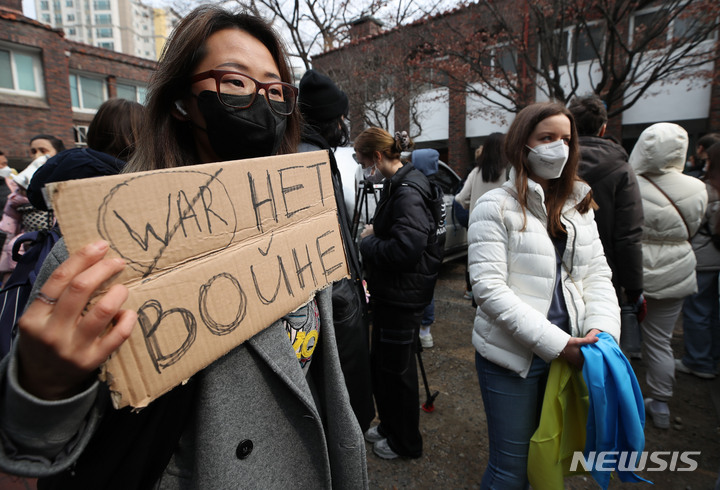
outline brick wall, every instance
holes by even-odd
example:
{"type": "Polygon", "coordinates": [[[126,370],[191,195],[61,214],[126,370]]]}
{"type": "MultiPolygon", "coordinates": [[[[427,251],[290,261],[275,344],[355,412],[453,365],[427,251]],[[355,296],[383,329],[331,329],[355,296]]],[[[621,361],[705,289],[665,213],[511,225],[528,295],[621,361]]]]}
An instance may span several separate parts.
{"type": "Polygon", "coordinates": [[[70,69],[90,74],[102,75],[111,87],[110,96],[115,95],[114,82],[119,79],[146,85],[155,67],[155,62],[65,40],[62,30],[54,30],[46,25],[25,17],[0,6],[0,41],[27,47],[38,49],[41,57],[45,98],[22,97],[0,93],[0,147],[17,167],[29,161],[27,150],[30,137],[40,133],[52,134],[61,138],[69,149],[74,145],[73,124],[87,125],[93,116],[89,113],[75,113],[72,108],[69,80],[70,69]]]}

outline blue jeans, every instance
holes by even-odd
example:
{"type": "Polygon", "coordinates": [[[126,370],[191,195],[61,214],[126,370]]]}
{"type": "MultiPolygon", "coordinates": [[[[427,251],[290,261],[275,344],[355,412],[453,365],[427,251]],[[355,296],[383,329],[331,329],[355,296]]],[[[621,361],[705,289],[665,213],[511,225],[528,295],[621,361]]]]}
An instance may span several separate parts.
{"type": "Polygon", "coordinates": [[[425,327],[429,326],[433,324],[435,320],[435,310],[434,295],[431,301],[424,309],[422,318],[421,322],[421,326],[425,327]]]}
{"type": "Polygon", "coordinates": [[[683,326],[684,354],[682,358],[683,364],[693,370],[706,373],[716,373],[716,365],[720,358],[720,315],[718,281],[719,271],[696,271],[698,292],[685,298],[683,309],[683,326]]]}
{"type": "Polygon", "coordinates": [[[496,489],[507,490],[528,488],[527,469],[529,442],[539,423],[543,397],[550,365],[535,355],[527,378],[523,378],[514,372],[501,367],[485,359],[476,352],[476,366],[487,420],[489,443],[489,461],[482,480],[481,489],[496,489]]]}

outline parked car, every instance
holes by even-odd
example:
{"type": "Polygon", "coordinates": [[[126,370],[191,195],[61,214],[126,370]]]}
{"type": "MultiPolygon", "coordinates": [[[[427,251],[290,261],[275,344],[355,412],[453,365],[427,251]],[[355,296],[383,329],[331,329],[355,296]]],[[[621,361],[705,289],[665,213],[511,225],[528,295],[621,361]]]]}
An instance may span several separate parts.
{"type": "MultiPolygon", "coordinates": [[[[357,240],[365,224],[372,219],[376,205],[380,198],[380,192],[383,184],[371,185],[363,180],[361,168],[353,157],[354,151],[353,147],[341,147],[336,149],[335,156],[341,174],[345,202],[349,215],[354,217],[353,228],[357,240]]],[[[467,254],[467,230],[455,218],[452,203],[454,196],[459,190],[461,179],[446,163],[440,161],[438,173],[429,178],[438,183],[443,190],[447,213],[445,252],[445,261],[460,257],[467,254]]]]}

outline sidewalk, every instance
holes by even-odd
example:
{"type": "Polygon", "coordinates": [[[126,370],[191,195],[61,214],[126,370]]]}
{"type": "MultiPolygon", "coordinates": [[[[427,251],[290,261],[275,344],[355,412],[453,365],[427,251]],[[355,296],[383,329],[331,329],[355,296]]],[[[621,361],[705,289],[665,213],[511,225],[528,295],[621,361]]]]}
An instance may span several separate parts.
{"type": "MultiPolygon", "coordinates": [[[[368,443],[368,470],[371,489],[410,488],[478,488],[488,459],[488,444],[485,417],[474,364],[474,349],[470,341],[474,314],[470,301],[461,299],[465,289],[463,261],[459,260],[444,265],[435,291],[436,323],[431,327],[435,347],[424,351],[423,358],[431,391],[440,390],[433,413],[420,412],[420,427],[424,440],[424,456],[417,460],[381,460],[373,454],[368,443]]],[[[673,419],[680,418],[669,431],[657,429],[650,423],[645,425],[646,451],[701,451],[697,469],[691,472],[645,471],[639,474],[653,482],[655,490],[700,489],[713,489],[720,469],[720,379],[709,381],[678,373],[674,396],[670,404],[673,419]]],[[[565,479],[565,490],[580,490],[600,488],[591,478],[584,475],[565,479]]],[[[682,352],[682,332],[680,324],[672,340],[676,358],[682,352]]],[[[642,361],[632,361],[641,388],[645,387],[645,373],[642,361]]],[[[641,488],[636,484],[625,484],[613,477],[608,488],[641,488]]],[[[424,387],[420,379],[421,403],[425,400],[424,387]]]]}

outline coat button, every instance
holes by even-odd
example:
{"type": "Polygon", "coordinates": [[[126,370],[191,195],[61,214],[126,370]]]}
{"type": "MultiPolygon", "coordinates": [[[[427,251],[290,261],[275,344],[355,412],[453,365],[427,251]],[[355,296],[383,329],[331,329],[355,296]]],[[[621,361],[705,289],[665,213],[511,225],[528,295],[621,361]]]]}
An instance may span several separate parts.
{"type": "Polygon", "coordinates": [[[239,443],[236,450],[236,454],[237,458],[241,460],[247,458],[251,453],[253,449],[253,442],[250,440],[244,440],[239,443]]]}

